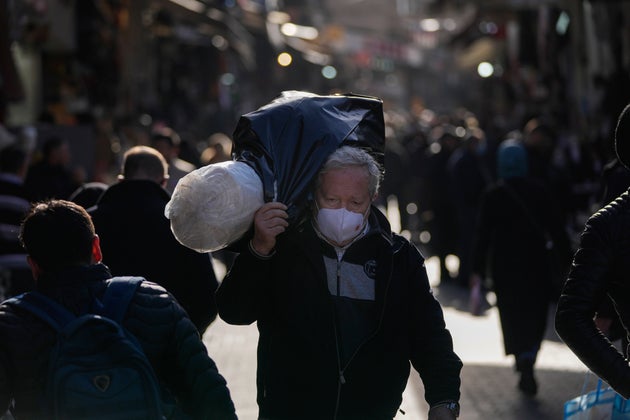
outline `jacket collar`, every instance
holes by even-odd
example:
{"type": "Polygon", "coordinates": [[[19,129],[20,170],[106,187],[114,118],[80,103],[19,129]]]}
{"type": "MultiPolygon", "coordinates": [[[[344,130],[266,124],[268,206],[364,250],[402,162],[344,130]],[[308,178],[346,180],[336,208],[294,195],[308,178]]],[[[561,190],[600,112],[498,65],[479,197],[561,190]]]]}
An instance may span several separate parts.
{"type": "Polygon", "coordinates": [[[111,278],[111,274],[108,268],[102,263],[97,264],[71,267],[55,272],[49,273],[45,273],[37,280],[36,290],[41,293],[61,303],[76,314],[89,312],[96,295],[99,295],[105,286],[105,280],[111,278]]]}
{"type": "Polygon", "coordinates": [[[113,202],[123,199],[126,200],[143,200],[148,196],[155,197],[159,197],[166,202],[170,200],[170,196],[168,192],[158,184],[155,182],[147,180],[122,180],[117,183],[112,185],[105,191],[100,199],[98,204],[113,202]]]}

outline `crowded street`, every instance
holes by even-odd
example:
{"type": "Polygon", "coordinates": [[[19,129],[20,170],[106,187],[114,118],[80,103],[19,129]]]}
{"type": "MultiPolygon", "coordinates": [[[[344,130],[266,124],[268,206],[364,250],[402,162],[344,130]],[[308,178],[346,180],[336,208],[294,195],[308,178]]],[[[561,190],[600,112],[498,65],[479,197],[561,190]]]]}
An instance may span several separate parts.
{"type": "Polygon", "coordinates": [[[0,3],[0,407],[1,420],[25,418],[184,418],[230,420],[574,420],[590,409],[630,415],[630,279],[630,0],[347,0],[11,0],[0,3]],[[613,395],[602,409],[589,395],[613,395]]]}

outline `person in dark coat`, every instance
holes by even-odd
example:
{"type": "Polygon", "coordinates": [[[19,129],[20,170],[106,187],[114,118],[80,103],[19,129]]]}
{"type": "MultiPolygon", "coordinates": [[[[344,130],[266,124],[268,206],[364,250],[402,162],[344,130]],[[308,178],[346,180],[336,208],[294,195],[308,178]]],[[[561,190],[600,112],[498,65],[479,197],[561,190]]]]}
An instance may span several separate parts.
{"type": "Polygon", "coordinates": [[[3,148],[0,152],[0,255],[24,253],[18,238],[20,224],[30,208],[31,197],[23,184],[28,170],[30,153],[26,148],[20,145],[14,144],[3,148]]]}
{"type": "MultiPolygon", "coordinates": [[[[630,170],[623,165],[616,156],[604,166],[602,173],[602,178],[600,196],[601,196],[600,205],[604,207],[630,188],[630,170]]],[[[620,321],[614,308],[614,304],[611,299],[606,299],[602,306],[597,310],[596,323],[599,329],[612,341],[621,340],[622,349],[627,358],[627,351],[628,339],[623,326],[620,321]]]]}
{"type": "Polygon", "coordinates": [[[504,348],[507,355],[515,355],[515,369],[520,372],[519,389],[527,395],[535,395],[538,389],[533,370],[546,328],[552,284],[547,252],[551,241],[561,242],[563,234],[558,228],[558,211],[550,207],[547,189],[536,180],[527,176],[527,152],[520,141],[509,139],[500,144],[497,157],[497,174],[499,181],[484,192],[481,201],[476,229],[471,283],[478,284],[492,278],[491,286],[496,296],[502,331],[504,348]]]}
{"type": "Polygon", "coordinates": [[[427,156],[421,169],[423,182],[426,187],[423,191],[424,196],[420,198],[420,206],[425,216],[427,228],[431,238],[427,247],[434,256],[438,257],[440,264],[440,282],[444,284],[448,281],[452,280],[452,276],[446,264],[446,260],[449,255],[456,255],[458,234],[457,212],[452,199],[452,185],[448,170],[448,162],[454,152],[460,145],[460,137],[456,134],[455,127],[447,124],[434,129],[432,133],[437,138],[427,150],[427,156]]]}
{"type": "Polygon", "coordinates": [[[25,186],[33,200],[40,200],[53,198],[66,199],[82,184],[78,177],[69,167],[71,159],[71,153],[68,141],[60,137],[54,136],[45,141],[42,148],[42,155],[41,159],[33,162],[28,171],[25,181],[25,186]]]}
{"type": "MultiPolygon", "coordinates": [[[[599,329],[595,321],[596,313],[608,299],[612,300],[616,312],[627,336],[629,332],[630,320],[630,280],[628,276],[630,272],[630,192],[627,190],[589,217],[580,236],[578,247],[558,303],[555,319],[555,327],[559,336],[587,367],[625,398],[630,398],[630,367],[626,358],[610,341],[608,337],[599,329]]],[[[625,167],[630,168],[630,103],[620,113],[615,131],[615,150],[618,158],[625,167]]]]}
{"type": "Polygon", "coordinates": [[[27,263],[25,254],[19,240],[20,224],[30,209],[31,196],[24,186],[24,181],[30,161],[30,150],[26,145],[15,143],[4,147],[0,152],[0,299],[7,298],[32,289],[34,285],[34,281],[27,263]]]}
{"type": "Polygon", "coordinates": [[[151,138],[151,145],[163,155],[168,164],[169,177],[164,188],[172,195],[178,182],[182,177],[195,170],[196,165],[181,158],[180,156],[182,141],[178,133],[170,127],[159,125],[154,128],[151,138]]]}
{"type": "Polygon", "coordinates": [[[179,243],[170,229],[170,223],[163,213],[171,196],[163,187],[168,177],[167,164],[162,155],[155,149],[145,146],[135,146],[125,153],[119,182],[111,186],[103,193],[96,206],[90,210],[97,232],[101,238],[104,262],[114,275],[132,275],[143,276],[161,285],[174,295],[202,334],[217,315],[214,294],[218,285],[214,270],[211,254],[197,252],[179,243]]]}
{"type": "Polygon", "coordinates": [[[446,327],[441,307],[431,291],[422,255],[408,240],[392,232],[386,217],[372,204],[379,188],[380,169],[374,158],[358,147],[342,146],[331,154],[317,177],[311,214],[287,230],[287,205],[277,202],[266,203],[255,213],[253,237],[247,238],[249,246],[239,254],[217,292],[217,301],[221,318],[231,324],[257,324],[259,332],[257,382],[260,419],[392,419],[399,409],[412,365],[424,383],[425,397],[430,407],[428,420],[454,420],[459,410],[461,359],[454,353],[451,335],[446,327]]]}
{"type": "Polygon", "coordinates": [[[484,191],[492,181],[489,169],[487,168],[484,153],[486,139],[482,129],[469,129],[467,134],[463,140],[461,146],[456,149],[448,160],[447,168],[451,186],[450,193],[457,218],[451,222],[457,224],[457,245],[456,254],[459,259],[459,266],[457,280],[459,286],[467,287],[471,273],[472,267],[471,261],[472,245],[480,198],[484,191]]]}
{"type": "MultiPolygon", "coordinates": [[[[236,419],[235,411],[226,382],[210,357],[195,327],[182,308],[163,287],[145,280],[139,286],[121,323],[139,342],[160,381],[177,400],[179,409],[191,419],[236,419]]],[[[76,315],[88,313],[95,299],[102,299],[108,280],[113,276],[101,260],[100,242],[88,213],[77,204],[62,200],[53,200],[36,204],[21,226],[20,238],[29,256],[28,260],[37,283],[37,291],[58,302],[76,315]]],[[[0,312],[0,410],[5,411],[13,399],[11,411],[15,418],[53,418],[52,413],[41,412],[46,380],[47,365],[57,334],[47,323],[32,313],[14,305],[1,304],[0,312]]]]}
{"type": "Polygon", "coordinates": [[[69,196],[68,200],[80,205],[88,210],[97,204],[101,196],[109,187],[107,184],[100,182],[89,182],[83,184],[78,188],[69,196]]]}

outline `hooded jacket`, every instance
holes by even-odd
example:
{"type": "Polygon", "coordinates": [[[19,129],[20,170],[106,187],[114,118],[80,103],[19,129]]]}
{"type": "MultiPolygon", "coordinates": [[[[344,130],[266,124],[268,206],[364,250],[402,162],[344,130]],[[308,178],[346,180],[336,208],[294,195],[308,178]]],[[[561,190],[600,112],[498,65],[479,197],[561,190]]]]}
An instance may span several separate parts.
{"type": "Polygon", "coordinates": [[[357,334],[349,340],[357,344],[348,349],[342,345],[350,324],[343,316],[338,302],[347,298],[330,286],[326,260],[336,259],[335,250],[318,236],[309,220],[279,237],[274,255],[264,260],[247,251],[240,253],[217,292],[219,315],[227,322],[233,324],[248,324],[256,322],[260,333],[258,349],[257,396],[261,418],[278,419],[331,419],[335,418],[392,419],[400,404],[410,370],[410,362],[419,373],[425,385],[425,399],[432,405],[445,401],[459,399],[461,361],[454,352],[451,336],[446,328],[441,307],[432,294],[421,254],[405,239],[392,233],[385,217],[373,206],[369,218],[370,231],[347,248],[337,268],[339,275],[350,272],[374,281],[374,299],[363,318],[355,325],[367,334],[357,334]]]}

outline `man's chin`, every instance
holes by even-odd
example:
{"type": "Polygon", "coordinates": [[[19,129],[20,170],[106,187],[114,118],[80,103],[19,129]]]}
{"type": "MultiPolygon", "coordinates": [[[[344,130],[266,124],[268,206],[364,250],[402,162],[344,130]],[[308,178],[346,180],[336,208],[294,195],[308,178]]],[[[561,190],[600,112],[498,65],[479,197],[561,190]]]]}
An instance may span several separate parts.
{"type": "Polygon", "coordinates": [[[358,236],[357,234],[357,237],[352,238],[342,242],[338,242],[333,240],[329,238],[326,238],[329,243],[334,246],[339,248],[343,248],[351,244],[358,236]]]}

